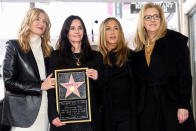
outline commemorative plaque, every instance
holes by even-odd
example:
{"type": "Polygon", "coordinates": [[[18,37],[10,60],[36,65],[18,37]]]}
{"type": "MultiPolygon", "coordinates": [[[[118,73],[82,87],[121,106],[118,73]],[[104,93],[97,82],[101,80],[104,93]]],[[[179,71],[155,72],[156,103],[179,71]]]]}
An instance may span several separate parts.
{"type": "Polygon", "coordinates": [[[87,68],[72,68],[74,69],[69,69],[55,70],[56,86],[56,99],[57,111],[58,111],[61,122],[68,123],[87,122],[91,121],[91,114],[90,99],[89,84],[89,80],[85,73],[87,68]]]}

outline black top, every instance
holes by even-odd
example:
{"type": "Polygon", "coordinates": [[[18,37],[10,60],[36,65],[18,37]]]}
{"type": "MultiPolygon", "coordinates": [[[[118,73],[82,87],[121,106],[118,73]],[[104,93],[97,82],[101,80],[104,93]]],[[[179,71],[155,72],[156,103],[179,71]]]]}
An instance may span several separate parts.
{"type": "Polygon", "coordinates": [[[108,65],[104,65],[103,81],[102,82],[104,88],[103,89],[103,99],[104,99],[103,103],[104,115],[104,131],[113,131],[116,129],[112,129],[112,118],[113,120],[112,111],[114,108],[114,104],[115,106],[115,111],[117,111],[121,109],[125,110],[124,106],[126,109],[130,114],[130,123],[131,131],[136,131],[137,129],[137,125],[136,106],[136,88],[134,83],[134,79],[132,71],[132,52],[126,57],[128,58],[123,67],[118,67],[114,64],[116,60],[115,52],[110,54],[111,58],[111,63],[113,63],[112,68],[108,65]]]}
{"type": "MultiPolygon", "coordinates": [[[[101,131],[102,129],[102,109],[101,111],[102,106],[101,97],[102,93],[101,92],[102,90],[100,86],[99,85],[99,78],[98,76],[98,80],[95,81],[90,78],[89,81],[90,94],[91,104],[91,114],[92,122],[86,123],[87,122],[81,123],[67,124],[67,125],[60,127],[61,128],[56,127],[51,123],[53,119],[54,119],[59,116],[58,115],[56,108],[56,102],[55,89],[48,90],[48,110],[49,120],[51,124],[51,126],[50,131],[73,131],[73,128],[80,128],[81,126],[85,127],[91,125],[94,131],[101,131]]],[[[84,62],[81,66],[77,66],[76,63],[76,61],[72,53],[70,56],[64,57],[61,60],[59,56],[60,52],[58,50],[51,53],[53,54],[51,55],[49,72],[54,72],[55,69],[62,69],[75,68],[79,68],[86,67],[95,69],[100,73],[102,69],[103,63],[102,57],[101,54],[95,51],[92,51],[90,55],[92,55],[91,56],[85,64],[84,62]]],[[[74,54],[78,56],[75,57],[79,57],[80,54],[74,54]]],[[[101,74],[97,75],[100,76],[100,75],[101,74]]]]}
{"type": "Polygon", "coordinates": [[[110,59],[112,64],[112,66],[108,66],[108,74],[109,74],[108,78],[109,82],[108,81],[108,86],[111,90],[111,92],[112,108],[116,109],[120,109],[129,108],[129,103],[126,101],[130,99],[130,92],[129,88],[130,84],[129,75],[127,65],[122,65],[124,66],[120,67],[115,64],[116,62],[116,58],[114,53],[111,53],[110,59]]]}

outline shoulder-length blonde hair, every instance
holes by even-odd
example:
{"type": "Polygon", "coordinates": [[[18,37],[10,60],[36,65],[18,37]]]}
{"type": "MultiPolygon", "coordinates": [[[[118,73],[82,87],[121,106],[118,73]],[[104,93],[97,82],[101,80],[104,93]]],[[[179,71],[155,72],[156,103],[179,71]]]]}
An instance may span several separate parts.
{"type": "Polygon", "coordinates": [[[116,64],[120,67],[122,67],[125,63],[127,61],[128,55],[130,51],[128,47],[128,43],[126,42],[125,41],[124,33],[123,32],[120,22],[114,17],[108,17],[110,18],[106,18],[101,24],[99,30],[98,47],[98,49],[101,53],[103,56],[104,64],[107,64],[111,66],[112,65],[110,59],[109,54],[110,50],[109,52],[106,40],[106,33],[105,35],[106,30],[106,26],[109,21],[113,21],[116,22],[119,28],[119,35],[117,43],[117,47],[112,51],[116,52],[117,58],[116,64]]]}
{"type": "Polygon", "coordinates": [[[39,8],[31,8],[27,13],[25,17],[24,18],[18,33],[18,40],[23,51],[26,53],[30,50],[30,27],[33,21],[37,19],[39,17],[40,13],[43,13],[45,15],[46,19],[46,29],[44,33],[41,37],[42,41],[42,47],[44,55],[44,57],[46,57],[50,56],[51,52],[51,48],[49,44],[50,40],[50,30],[51,24],[48,16],[45,11],[39,8]]]}
{"type": "Polygon", "coordinates": [[[136,51],[138,51],[142,49],[144,45],[147,41],[148,37],[147,32],[144,26],[144,14],[146,10],[150,8],[154,8],[159,12],[160,18],[160,27],[155,36],[151,41],[152,42],[157,42],[155,41],[164,36],[165,36],[167,26],[166,19],[165,20],[164,12],[161,6],[151,3],[146,3],[148,4],[145,4],[143,8],[140,10],[138,19],[138,23],[136,33],[134,37],[134,43],[136,46],[136,51]]]}

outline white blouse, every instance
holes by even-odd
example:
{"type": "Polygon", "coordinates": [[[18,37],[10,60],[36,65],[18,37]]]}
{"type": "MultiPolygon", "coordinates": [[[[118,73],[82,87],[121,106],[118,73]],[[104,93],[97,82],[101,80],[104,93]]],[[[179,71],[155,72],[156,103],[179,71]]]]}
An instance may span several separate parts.
{"type": "Polygon", "coordinates": [[[39,37],[31,37],[30,40],[30,46],[36,61],[38,68],[41,80],[47,79],[46,78],[46,73],[44,59],[43,53],[41,45],[41,38],[39,37]]]}

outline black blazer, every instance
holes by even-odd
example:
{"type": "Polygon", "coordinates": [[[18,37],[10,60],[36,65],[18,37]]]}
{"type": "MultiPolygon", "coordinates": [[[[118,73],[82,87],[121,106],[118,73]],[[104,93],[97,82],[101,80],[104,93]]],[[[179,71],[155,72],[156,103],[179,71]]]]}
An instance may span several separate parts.
{"type": "MultiPolygon", "coordinates": [[[[100,77],[100,73],[102,69],[103,64],[102,55],[99,53],[95,51],[92,51],[91,54],[91,58],[86,61],[86,63],[79,67],[76,65],[75,60],[72,56],[65,57],[61,62],[59,55],[60,52],[57,50],[55,51],[53,51],[50,60],[50,64],[49,72],[54,74],[54,70],[56,69],[60,69],[79,68],[86,67],[95,69],[98,71],[99,75],[98,80],[95,81],[91,79],[89,79],[90,91],[91,106],[91,110],[92,126],[94,131],[102,131],[102,100],[101,102],[102,89],[99,85],[100,77]]],[[[74,124],[68,123],[67,125],[60,127],[56,127],[52,124],[52,120],[58,116],[56,105],[56,96],[55,89],[51,89],[49,90],[48,91],[48,110],[49,120],[51,124],[50,129],[50,131],[63,131],[65,130],[70,131],[72,130],[72,126],[76,126],[78,124],[76,123],[72,123],[74,124]]]]}
{"type": "MultiPolygon", "coordinates": [[[[153,103],[146,103],[146,100],[149,95],[147,95],[147,92],[152,91],[153,98],[156,103],[156,109],[159,113],[164,119],[166,121],[160,123],[163,129],[170,131],[175,131],[179,128],[191,131],[195,130],[192,128],[194,124],[193,117],[190,104],[192,84],[192,79],[191,74],[190,63],[189,50],[187,44],[188,38],[185,36],[177,32],[171,30],[167,30],[167,32],[164,37],[157,40],[151,55],[151,62],[148,68],[145,56],[145,51],[144,49],[138,52],[134,53],[133,58],[133,69],[136,79],[137,86],[139,90],[139,104],[138,108],[139,114],[143,114],[145,111],[145,105],[149,105],[153,103]],[[179,125],[177,118],[177,109],[180,108],[189,109],[189,119],[183,124],[179,125]]],[[[154,121],[156,127],[158,121],[154,121]]],[[[149,118],[146,118],[146,122],[150,120],[149,118]]]]}
{"type": "MultiPolygon", "coordinates": [[[[34,122],[38,114],[40,107],[42,97],[42,91],[40,90],[41,86],[41,81],[37,65],[33,54],[31,50],[27,53],[25,53],[22,51],[18,41],[16,40],[9,40],[6,44],[6,49],[5,58],[3,64],[3,75],[4,83],[6,90],[6,92],[4,100],[3,111],[2,124],[7,125],[21,127],[27,127],[31,126],[34,122]]],[[[45,58],[45,66],[47,67],[49,60],[48,58],[45,58]]]]}

